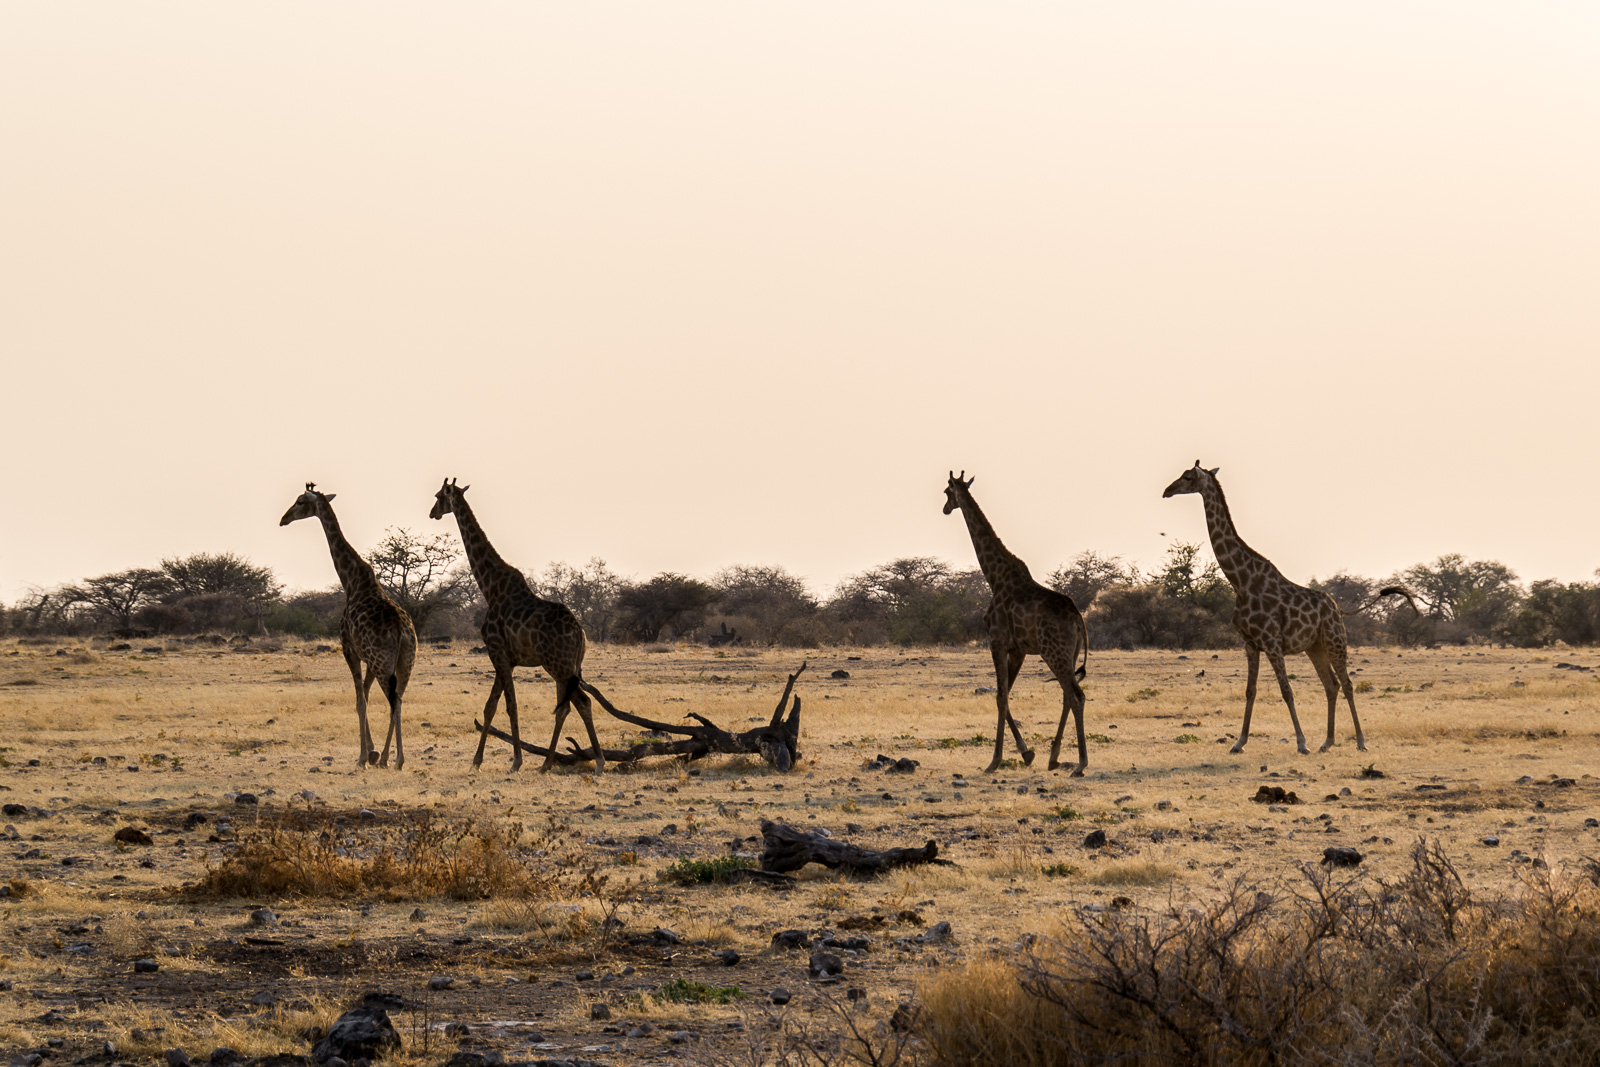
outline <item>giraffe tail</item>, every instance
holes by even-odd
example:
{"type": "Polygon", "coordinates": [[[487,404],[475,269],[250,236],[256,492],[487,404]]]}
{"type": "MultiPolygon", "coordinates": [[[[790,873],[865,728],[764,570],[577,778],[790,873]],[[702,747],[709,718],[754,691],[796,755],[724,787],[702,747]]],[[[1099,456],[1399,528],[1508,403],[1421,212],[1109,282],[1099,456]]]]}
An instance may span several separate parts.
{"type": "Polygon", "coordinates": [[[1081,681],[1086,677],[1089,642],[1086,621],[1080,611],[1078,616],[1081,630],[1083,662],[1074,673],[1077,680],[1081,681]]]}

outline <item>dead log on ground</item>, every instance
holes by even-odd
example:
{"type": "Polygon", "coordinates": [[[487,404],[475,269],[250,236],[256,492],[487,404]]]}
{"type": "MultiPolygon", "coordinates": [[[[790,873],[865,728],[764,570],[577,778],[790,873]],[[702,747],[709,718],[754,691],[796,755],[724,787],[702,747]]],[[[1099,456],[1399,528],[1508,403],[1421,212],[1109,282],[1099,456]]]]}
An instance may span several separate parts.
{"type": "Polygon", "coordinates": [[[761,868],[766,871],[785,872],[797,870],[812,862],[832,868],[843,868],[854,873],[876,874],[894,867],[927,864],[954,866],[949,860],[938,859],[938,845],[931,839],[922,848],[894,848],[878,851],[870,850],[812,832],[802,832],[781,823],[762,821],[761,830],[765,845],[761,858],[761,868]]]}
{"type": "MultiPolygon", "coordinates": [[[[690,713],[699,725],[672,724],[654,720],[618,709],[592,684],[583,682],[583,689],[613,717],[644,729],[681,737],[674,740],[641,742],[624,749],[601,748],[606,762],[629,763],[652,755],[679,755],[694,760],[713,753],[736,754],[757,754],[780,771],[787,772],[800,757],[799,743],[801,699],[794,695],[791,710],[790,701],[796,681],[808,665],[804,662],[789,677],[780,699],[768,725],[735,734],[723,729],[702,715],[690,713]]],[[[569,736],[570,751],[555,751],[524,741],[519,745],[524,751],[552,758],[565,766],[594,761],[593,749],[580,746],[569,736]]],[[[487,733],[510,743],[510,735],[491,727],[487,733]]]]}

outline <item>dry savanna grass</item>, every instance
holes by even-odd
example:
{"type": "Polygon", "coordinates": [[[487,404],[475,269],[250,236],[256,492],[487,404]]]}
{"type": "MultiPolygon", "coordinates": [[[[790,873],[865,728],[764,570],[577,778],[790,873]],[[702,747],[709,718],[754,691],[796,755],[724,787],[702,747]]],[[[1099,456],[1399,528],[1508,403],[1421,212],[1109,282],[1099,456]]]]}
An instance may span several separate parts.
{"type": "MultiPolygon", "coordinates": [[[[1092,930],[1162,933],[1177,916],[1250,908],[1261,892],[1275,901],[1236,945],[1251,964],[1293,969],[1295,957],[1263,956],[1270,932],[1307,940],[1306,875],[1330,845],[1359,849],[1345,921],[1382,912],[1383,890],[1414,876],[1416,841],[1436,842],[1471,897],[1460,958],[1428,992],[1439,997],[1475,977],[1538,1000],[1530,962],[1556,958],[1533,931],[1576,923],[1596,906],[1581,865],[1600,850],[1600,687],[1591,650],[1357,649],[1351,663],[1370,751],[1356,752],[1347,712],[1340,710],[1335,748],[1319,754],[1326,705],[1308,662],[1290,665],[1312,755],[1297,755],[1282,700],[1264,685],[1246,752],[1228,752],[1242,712],[1243,653],[1093,652],[1087,677],[1090,768],[1081,780],[1043,769],[1061,693],[1030,660],[1012,703],[1040,758],[983,775],[994,731],[993,672],[985,649],[763,651],[592,647],[584,673],[620,707],[670,721],[695,711],[734,731],[767,720],[786,676],[804,654],[802,761],[784,776],[754,758],[714,757],[693,765],[659,759],[631,769],[507,773],[507,747],[492,741],[481,772],[469,764],[489,680],[487,660],[462,648],[424,647],[406,697],[406,769],[357,768],[352,692],[341,655],[294,642],[264,653],[172,643],[153,653],[68,643],[0,645],[0,801],[23,806],[5,850],[18,888],[0,902],[0,1044],[22,1050],[72,1032],[71,1056],[93,1053],[108,1038],[139,1060],[172,1046],[304,1053],[300,1032],[372,986],[392,987],[417,1005],[399,1014],[406,1058],[437,1063],[445,1021],[473,1026],[469,1047],[501,1049],[510,1058],[569,1057],[664,1063],[682,1051],[662,1035],[694,1028],[696,1057],[819,1063],[865,1051],[930,1059],[958,1036],[888,1021],[901,1003],[922,1003],[922,1021],[991,1014],[1015,1034],[1059,1032],[1062,1009],[1047,996],[1020,997],[1022,967],[1050,968],[1038,981],[1071,987],[1092,930]],[[725,874],[758,853],[760,820],[770,818],[877,847],[936,842],[955,866],[907,868],[873,879],[808,867],[788,892],[729,881],[725,874]],[[809,952],[772,947],[773,933],[867,938],[866,949],[837,949],[846,971],[835,985],[808,976],[809,952]],[[749,994],[725,1005],[657,996],[679,979],[749,994]],[[877,754],[919,761],[910,775],[866,769],[877,754]],[[1300,804],[1253,804],[1262,784],[1294,792],[1300,804]],[[114,843],[123,826],[147,831],[153,845],[114,843]],[[279,926],[252,926],[251,910],[275,909],[279,926]],[[781,985],[795,997],[780,1013],[766,995],[781,985]],[[596,1001],[611,1005],[611,1023],[589,1017],[596,1001]],[[155,975],[132,973],[140,958],[159,961],[155,975]],[[70,1025],[40,1022],[46,1009],[63,1011],[70,1025]],[[634,1015],[655,1030],[630,1039],[634,1015]],[[925,937],[942,920],[951,938],[925,937]]],[[[523,737],[547,742],[555,686],[529,669],[519,673],[523,737]]],[[[1408,974],[1343,926],[1317,949],[1408,974]]],[[[639,736],[634,727],[602,718],[602,739],[618,746],[639,736]]],[[[1304,1033],[1362,1048],[1352,1035],[1308,1026],[1304,1033]]],[[[1584,959],[1576,932],[1559,951],[1584,959]]],[[[1470,1011],[1448,1026],[1483,1029],[1470,1011]]]]}

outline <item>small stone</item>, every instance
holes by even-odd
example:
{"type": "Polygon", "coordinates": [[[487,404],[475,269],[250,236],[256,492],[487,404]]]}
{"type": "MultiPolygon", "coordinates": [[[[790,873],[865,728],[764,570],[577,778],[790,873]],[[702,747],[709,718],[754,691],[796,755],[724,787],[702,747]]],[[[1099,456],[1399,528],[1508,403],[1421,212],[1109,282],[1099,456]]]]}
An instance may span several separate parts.
{"type": "Polygon", "coordinates": [[[932,926],[923,934],[918,939],[925,943],[938,943],[950,940],[953,936],[953,931],[951,925],[948,921],[940,921],[932,926]]]}
{"type": "Polygon", "coordinates": [[[263,990],[254,995],[251,1002],[255,1007],[270,1007],[275,1004],[276,1000],[275,996],[269,991],[263,990]]]}
{"type": "Polygon", "coordinates": [[[191,1062],[188,1056],[184,1050],[180,1048],[166,1049],[165,1058],[168,1067],[190,1067],[191,1062]]]}
{"type": "Polygon", "coordinates": [[[262,907],[251,912],[249,921],[251,925],[264,926],[273,926],[278,924],[278,917],[268,908],[262,907]]]}
{"type": "Polygon", "coordinates": [[[447,1036],[458,1039],[466,1037],[470,1035],[470,1028],[468,1024],[457,1021],[448,1023],[444,1026],[443,1031],[447,1036]]]}
{"type": "Polygon", "coordinates": [[[771,942],[772,946],[785,949],[806,948],[810,946],[810,938],[804,931],[792,929],[775,933],[772,937],[771,942]]]}
{"type": "Polygon", "coordinates": [[[578,981],[588,981],[593,980],[594,974],[592,970],[580,970],[575,973],[574,978],[578,981]]]}
{"type": "Polygon", "coordinates": [[[842,973],[844,965],[840,957],[831,953],[818,951],[812,954],[810,958],[809,973],[814,978],[826,977],[842,973]]]}
{"type": "Polygon", "coordinates": [[[415,908],[409,917],[409,921],[414,922],[421,922],[428,916],[421,908],[415,908]]]}
{"type": "Polygon", "coordinates": [[[851,987],[847,989],[847,998],[851,1001],[860,1001],[866,999],[867,995],[867,991],[863,988],[859,987],[851,987]]]}
{"type": "Polygon", "coordinates": [[[1324,850],[1323,863],[1333,866],[1355,866],[1360,864],[1365,857],[1357,849],[1345,847],[1332,847],[1324,850]]]}
{"type": "Polygon", "coordinates": [[[1492,835],[1482,837],[1482,844],[1488,847],[1498,847],[1500,844],[1500,840],[1498,836],[1492,835]]]}
{"type": "Polygon", "coordinates": [[[143,830],[130,826],[118,830],[114,836],[114,841],[118,843],[148,846],[153,844],[152,838],[143,830]]]}
{"type": "Polygon", "coordinates": [[[590,1010],[590,1019],[593,1021],[609,1021],[612,1017],[612,1012],[610,1006],[603,1002],[592,1003],[590,1010]]]}
{"type": "Polygon", "coordinates": [[[427,985],[429,990],[434,991],[444,991],[452,988],[454,984],[454,980],[447,976],[437,975],[429,978],[427,985]]]}
{"type": "Polygon", "coordinates": [[[714,954],[714,958],[720,959],[724,966],[735,966],[740,962],[741,958],[740,954],[731,948],[714,954]]]}
{"type": "Polygon", "coordinates": [[[246,806],[259,804],[259,799],[255,794],[246,792],[240,792],[234,798],[234,804],[246,806]]]}
{"type": "Polygon", "coordinates": [[[1097,829],[1087,834],[1082,845],[1087,848],[1097,848],[1105,846],[1107,842],[1107,837],[1104,829],[1097,829]]]}
{"type": "Polygon", "coordinates": [[[1600,827],[1600,819],[1591,817],[1585,819],[1583,824],[1585,828],[1595,828],[1600,827]]]}
{"type": "Polygon", "coordinates": [[[225,1046],[220,1046],[213,1049],[209,1057],[209,1063],[214,1067],[224,1067],[241,1059],[241,1054],[233,1048],[225,1046]]]}
{"type": "Polygon", "coordinates": [[[361,809],[358,816],[361,821],[372,821],[376,819],[376,813],[369,809],[361,809]]]}
{"type": "Polygon", "coordinates": [[[698,1034],[693,1031],[683,1030],[685,1031],[677,1031],[669,1034],[667,1040],[671,1043],[675,1045],[685,1044],[695,1042],[700,1039],[698,1034]]]}
{"type": "Polygon", "coordinates": [[[117,1053],[117,1046],[112,1042],[108,1040],[102,1044],[102,1054],[107,1057],[114,1057],[117,1053]]]}
{"type": "Polygon", "coordinates": [[[133,966],[134,973],[153,973],[159,971],[159,963],[153,958],[142,958],[134,961],[133,966]]]}
{"type": "Polygon", "coordinates": [[[789,1003],[792,998],[792,994],[785,987],[779,987],[772,990],[769,995],[772,1003],[776,1005],[785,1005],[789,1003]]]}

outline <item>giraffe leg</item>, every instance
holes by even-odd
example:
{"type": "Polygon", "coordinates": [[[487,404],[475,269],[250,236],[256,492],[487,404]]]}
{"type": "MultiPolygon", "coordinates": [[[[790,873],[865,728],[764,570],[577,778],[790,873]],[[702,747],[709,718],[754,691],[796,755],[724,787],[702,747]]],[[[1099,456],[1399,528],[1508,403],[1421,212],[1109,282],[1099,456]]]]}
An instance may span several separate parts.
{"type": "Polygon", "coordinates": [[[603,773],[605,769],[605,757],[594,726],[591,699],[579,688],[575,688],[572,700],[583,722],[595,754],[595,774],[603,773]]]}
{"type": "Polygon", "coordinates": [[[1335,718],[1338,696],[1338,684],[1326,650],[1316,649],[1307,653],[1324,687],[1328,705],[1327,731],[1325,740],[1318,752],[1325,752],[1335,744],[1335,718]]]}
{"type": "Polygon", "coordinates": [[[484,709],[482,729],[480,736],[480,742],[472,762],[474,768],[481,766],[483,759],[488,730],[504,688],[502,679],[497,669],[490,693],[484,709]]]}
{"type": "Polygon", "coordinates": [[[1279,683],[1281,693],[1288,708],[1295,733],[1298,752],[1303,755],[1309,753],[1294,705],[1293,691],[1287,673],[1283,654],[1279,649],[1268,648],[1266,653],[1279,683]]]}
{"type": "Polygon", "coordinates": [[[1343,656],[1335,659],[1332,666],[1349,707],[1356,732],[1358,751],[1367,751],[1364,736],[1356,709],[1353,694],[1353,688],[1343,656]]]}
{"type": "Polygon", "coordinates": [[[361,663],[355,650],[354,641],[347,631],[342,630],[341,645],[348,667],[351,672],[356,699],[359,735],[361,746],[361,752],[358,766],[365,767],[368,745],[361,663]]]}
{"type": "Polygon", "coordinates": [[[360,764],[364,767],[376,761],[377,753],[371,736],[367,712],[370,690],[376,675],[375,670],[370,665],[358,686],[357,695],[357,706],[361,749],[360,764]]]}
{"type": "Polygon", "coordinates": [[[521,768],[523,761],[518,722],[518,713],[513,675],[514,666],[506,669],[503,687],[506,709],[509,718],[513,740],[513,757],[510,770],[514,772],[521,768]]]}
{"type": "Polygon", "coordinates": [[[1071,777],[1082,777],[1087,764],[1086,736],[1085,732],[1086,694],[1076,680],[1069,675],[1071,684],[1079,757],[1078,767],[1071,773],[1071,777]]]}
{"type": "Polygon", "coordinates": [[[390,707],[389,726],[379,765],[387,768],[391,740],[395,749],[395,770],[401,770],[404,764],[403,743],[401,737],[401,711],[402,699],[396,676],[392,674],[380,685],[390,707]]]}
{"type": "MultiPolygon", "coordinates": [[[[554,711],[554,725],[549,750],[552,755],[557,749],[563,724],[572,706],[572,697],[565,695],[565,683],[557,681],[558,695],[558,703],[554,711]]],[[[553,755],[546,757],[540,768],[541,773],[548,771],[553,761],[553,755]]]]}
{"type": "MultiPolygon", "coordinates": [[[[1014,723],[1010,714],[1008,697],[1010,682],[1015,676],[1008,663],[1014,652],[997,643],[992,643],[991,650],[996,672],[997,723],[993,756],[990,764],[985,769],[985,773],[992,773],[998,769],[1002,759],[1005,730],[1008,723],[1014,723]]],[[[1021,749],[1020,735],[1017,740],[1021,749]]]]}
{"type": "Polygon", "coordinates": [[[1007,695],[1007,720],[1024,765],[1031,766],[1036,752],[1026,744],[1015,719],[1009,712],[1009,696],[1025,659],[1025,654],[1013,651],[1008,655],[1006,691],[1007,695]]]}
{"type": "Polygon", "coordinates": [[[1234,754],[1241,753],[1248,739],[1254,702],[1256,698],[1260,659],[1260,648],[1247,645],[1247,682],[1245,694],[1245,710],[1238,740],[1230,751],[1234,754]]]}

